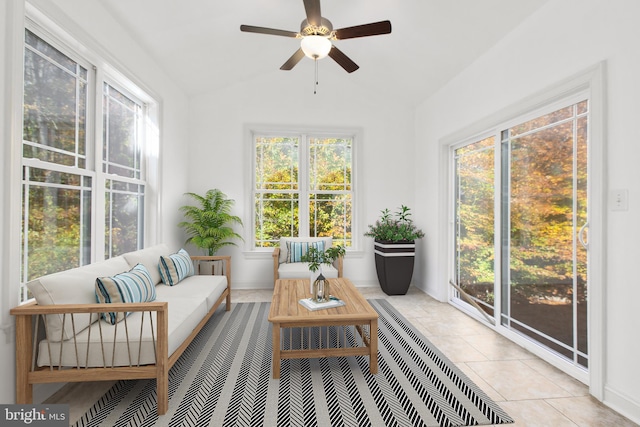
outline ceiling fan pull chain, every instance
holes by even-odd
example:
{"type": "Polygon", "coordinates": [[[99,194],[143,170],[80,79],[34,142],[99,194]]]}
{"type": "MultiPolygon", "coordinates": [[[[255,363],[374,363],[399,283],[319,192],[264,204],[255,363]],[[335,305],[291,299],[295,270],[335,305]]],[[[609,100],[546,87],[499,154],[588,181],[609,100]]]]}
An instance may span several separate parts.
{"type": "Polygon", "coordinates": [[[317,92],[318,80],[318,63],[317,58],[314,59],[315,67],[315,75],[314,92],[314,96],[317,92]]]}

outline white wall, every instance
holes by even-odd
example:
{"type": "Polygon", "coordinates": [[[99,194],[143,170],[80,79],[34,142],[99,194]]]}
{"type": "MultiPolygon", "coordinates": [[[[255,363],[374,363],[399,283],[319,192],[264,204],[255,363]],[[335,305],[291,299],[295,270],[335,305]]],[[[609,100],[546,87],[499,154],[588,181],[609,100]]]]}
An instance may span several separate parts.
{"type": "MultiPolygon", "coordinates": [[[[177,211],[182,193],[187,191],[188,163],[186,146],[188,142],[188,98],[175,85],[136,42],[127,35],[102,7],[98,0],[57,0],[53,1],[33,0],[33,4],[89,48],[105,56],[114,63],[116,69],[150,92],[159,102],[161,126],[159,130],[161,143],[160,185],[163,190],[158,209],[161,214],[157,236],[147,236],[149,242],[164,241],[177,248],[182,244],[182,237],[175,226],[179,219],[177,211]]],[[[22,88],[15,85],[15,64],[22,59],[25,5],[24,0],[2,0],[0,4],[0,54],[2,58],[0,70],[0,111],[2,182],[0,189],[0,278],[2,282],[0,313],[1,326],[14,324],[7,309],[18,304],[19,272],[16,247],[19,237],[20,200],[19,196],[20,166],[11,161],[12,153],[20,152],[21,125],[13,126],[11,113],[16,109],[12,101],[18,97],[18,112],[21,104],[22,88]],[[17,132],[17,147],[12,141],[12,131],[17,132]]],[[[13,329],[8,335],[0,334],[0,358],[6,367],[0,371],[0,403],[13,403],[15,398],[14,346],[13,329]]],[[[34,392],[36,401],[47,396],[48,387],[36,386],[34,392]]],[[[21,65],[18,63],[18,84],[21,77],[21,65]]]]}
{"type": "Polygon", "coordinates": [[[447,295],[446,272],[441,268],[446,265],[446,254],[437,251],[447,239],[446,230],[440,228],[442,212],[433,209],[434,203],[443,201],[443,192],[446,187],[439,172],[440,140],[488,116],[520,101],[602,61],[606,61],[606,116],[607,130],[605,139],[607,158],[606,189],[629,189],[629,209],[625,212],[607,212],[606,234],[606,280],[603,284],[605,293],[604,396],[604,402],[640,423],[640,363],[639,317],[634,316],[640,296],[635,268],[640,252],[640,227],[637,215],[640,208],[640,169],[636,166],[640,154],[640,129],[637,124],[640,117],[640,51],[637,45],[640,34],[636,19],[640,14],[640,2],[633,0],[552,0],[416,110],[416,189],[417,211],[427,222],[427,234],[436,237],[427,242],[426,256],[422,257],[418,281],[429,292],[441,298],[447,295]]]}
{"type": "MultiPolygon", "coordinates": [[[[411,204],[413,199],[413,111],[410,107],[361,89],[353,82],[358,80],[344,71],[327,58],[320,62],[320,83],[317,94],[313,95],[313,73],[312,62],[305,59],[291,72],[280,71],[276,67],[258,80],[249,82],[217,92],[205,93],[191,99],[191,140],[189,184],[191,191],[202,193],[211,188],[219,188],[236,201],[235,211],[248,225],[250,209],[245,200],[245,193],[250,190],[251,172],[245,167],[252,158],[243,134],[246,124],[269,124],[322,127],[353,127],[362,129],[362,139],[357,148],[360,154],[358,168],[358,196],[361,202],[360,231],[363,252],[358,256],[347,255],[344,266],[346,276],[352,279],[356,285],[377,285],[374,262],[372,240],[362,236],[366,224],[373,223],[383,208],[393,209],[401,204],[411,204]]],[[[234,247],[224,251],[233,255],[233,287],[273,288],[273,271],[270,254],[257,258],[245,256],[241,247],[234,247]]]]}

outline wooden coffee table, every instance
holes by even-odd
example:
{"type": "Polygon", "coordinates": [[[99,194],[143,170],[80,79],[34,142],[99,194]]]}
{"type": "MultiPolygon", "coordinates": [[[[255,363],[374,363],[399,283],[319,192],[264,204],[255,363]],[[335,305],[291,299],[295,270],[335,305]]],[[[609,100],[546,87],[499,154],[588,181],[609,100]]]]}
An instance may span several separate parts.
{"type": "MultiPolygon", "coordinates": [[[[347,278],[330,279],[330,291],[332,295],[344,301],[345,306],[312,311],[299,304],[299,299],[310,298],[309,279],[282,279],[276,281],[268,320],[273,324],[273,354],[272,358],[273,378],[279,378],[281,359],[288,359],[367,355],[370,359],[370,373],[377,374],[378,368],[378,339],[377,335],[378,323],[378,314],[347,278]],[[342,339],[334,334],[340,334],[340,327],[353,326],[361,338],[361,346],[348,346],[345,334],[342,339]],[[292,328],[300,328],[302,347],[285,349],[284,342],[287,337],[286,330],[291,334],[292,328]],[[315,345],[303,346],[305,342],[315,341],[315,345]],[[328,330],[337,326],[336,332],[328,330]],[[323,329],[326,335],[322,339],[323,329]]],[[[289,348],[294,340],[289,334],[289,348]]]]}

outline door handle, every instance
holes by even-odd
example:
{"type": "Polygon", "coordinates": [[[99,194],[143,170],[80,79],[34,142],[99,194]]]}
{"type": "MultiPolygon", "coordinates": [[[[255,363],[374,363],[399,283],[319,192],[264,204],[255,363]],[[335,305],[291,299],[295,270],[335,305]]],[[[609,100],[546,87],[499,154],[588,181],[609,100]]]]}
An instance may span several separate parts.
{"type": "Polygon", "coordinates": [[[584,248],[588,250],[588,242],[585,242],[584,237],[585,230],[588,226],[589,224],[590,223],[586,222],[585,223],[580,229],[578,233],[578,239],[581,244],[584,248]]]}

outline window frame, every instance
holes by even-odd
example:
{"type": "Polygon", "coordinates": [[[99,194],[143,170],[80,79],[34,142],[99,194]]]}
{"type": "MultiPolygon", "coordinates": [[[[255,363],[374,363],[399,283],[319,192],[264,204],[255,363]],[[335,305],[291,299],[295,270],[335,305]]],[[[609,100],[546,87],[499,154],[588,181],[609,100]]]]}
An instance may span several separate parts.
{"type": "MultiPolygon", "coordinates": [[[[244,254],[247,258],[262,257],[273,252],[273,247],[259,247],[255,245],[255,184],[255,173],[256,163],[255,138],[259,136],[270,137],[281,137],[286,136],[299,138],[298,153],[299,162],[298,173],[299,190],[295,191],[301,194],[301,204],[308,204],[310,200],[309,196],[312,192],[309,187],[309,138],[351,138],[351,202],[352,206],[351,219],[351,247],[347,248],[347,254],[352,255],[361,253],[361,242],[359,220],[361,213],[359,191],[359,147],[362,143],[362,132],[361,128],[331,127],[312,127],[293,125],[276,125],[250,124],[245,126],[245,147],[248,160],[245,164],[245,174],[248,178],[245,187],[245,203],[247,207],[244,219],[244,254]]],[[[308,209],[300,209],[299,216],[299,224],[309,224],[308,209]]],[[[309,232],[308,227],[300,227],[299,237],[308,237],[309,232]]]]}

